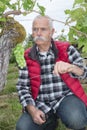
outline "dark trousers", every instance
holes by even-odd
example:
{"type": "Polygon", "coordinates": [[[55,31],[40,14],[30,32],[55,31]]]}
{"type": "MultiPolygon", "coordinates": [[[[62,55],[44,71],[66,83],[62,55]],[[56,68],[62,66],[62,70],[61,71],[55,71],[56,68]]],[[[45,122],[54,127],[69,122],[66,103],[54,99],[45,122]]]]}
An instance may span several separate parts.
{"type": "Polygon", "coordinates": [[[51,111],[48,113],[48,117],[46,123],[42,124],[43,125],[38,125],[34,123],[31,117],[27,112],[23,113],[19,120],[18,121],[16,126],[16,130],[55,130],[57,126],[57,122],[59,117],[64,125],[65,123],[65,126],[71,129],[76,130],[85,130],[85,128],[87,124],[87,114],[86,107],[83,102],[74,95],[70,95],[70,96],[65,97],[60,104],[55,114],[51,111]]]}

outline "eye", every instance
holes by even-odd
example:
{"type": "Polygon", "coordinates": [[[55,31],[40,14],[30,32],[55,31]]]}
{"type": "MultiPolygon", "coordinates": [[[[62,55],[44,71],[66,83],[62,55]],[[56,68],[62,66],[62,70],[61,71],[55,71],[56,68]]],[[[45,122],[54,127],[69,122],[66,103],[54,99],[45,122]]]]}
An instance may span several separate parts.
{"type": "Polygon", "coordinates": [[[33,30],[33,32],[43,31],[41,32],[47,31],[48,28],[42,27],[43,28],[38,28],[34,27],[33,30]]]}
{"type": "Polygon", "coordinates": [[[37,28],[33,28],[33,31],[37,32],[35,31],[39,30],[37,28]]]}
{"type": "Polygon", "coordinates": [[[46,31],[48,29],[46,28],[41,28],[42,31],[46,31]]]}

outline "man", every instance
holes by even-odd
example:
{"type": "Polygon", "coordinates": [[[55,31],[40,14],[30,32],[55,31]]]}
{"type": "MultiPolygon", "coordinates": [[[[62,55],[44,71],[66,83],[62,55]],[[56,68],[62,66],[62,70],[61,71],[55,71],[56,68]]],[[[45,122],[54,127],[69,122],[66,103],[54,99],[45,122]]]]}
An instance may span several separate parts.
{"type": "Polygon", "coordinates": [[[74,130],[85,130],[85,128],[87,124],[87,113],[86,109],[87,103],[87,98],[78,79],[86,77],[87,69],[83,64],[83,60],[77,50],[67,42],[54,41],[52,38],[53,35],[55,30],[54,31],[52,20],[47,16],[42,16],[38,15],[34,20],[32,26],[32,34],[34,42],[35,43],[32,48],[27,49],[24,54],[26,62],[26,67],[25,67],[19,71],[19,79],[17,84],[17,88],[21,104],[22,104],[24,111],[22,115],[18,121],[16,126],[16,130],[55,130],[57,123],[58,118],[62,119],[61,120],[65,125],[67,127],[74,130]]]}

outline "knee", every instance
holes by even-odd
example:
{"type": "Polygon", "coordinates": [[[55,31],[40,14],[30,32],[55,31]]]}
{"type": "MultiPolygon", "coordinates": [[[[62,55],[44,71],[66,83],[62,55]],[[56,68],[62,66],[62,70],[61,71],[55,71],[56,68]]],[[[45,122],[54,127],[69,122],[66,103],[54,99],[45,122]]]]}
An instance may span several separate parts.
{"type": "Polygon", "coordinates": [[[73,113],[73,114],[66,116],[68,117],[64,120],[63,121],[63,122],[66,126],[67,127],[71,129],[80,129],[86,126],[87,124],[87,118],[84,117],[86,116],[79,116],[81,115],[77,112],[79,111],[73,113]]]}
{"type": "Polygon", "coordinates": [[[18,122],[17,122],[16,126],[16,130],[24,130],[24,127],[22,123],[18,122]]]}
{"type": "Polygon", "coordinates": [[[27,125],[25,121],[23,122],[22,122],[19,120],[16,124],[16,130],[29,130],[29,128],[30,130],[29,125],[27,125]]]}
{"type": "Polygon", "coordinates": [[[29,130],[30,128],[30,126],[32,122],[32,120],[28,113],[23,113],[18,120],[16,124],[16,130],[29,130]]]}

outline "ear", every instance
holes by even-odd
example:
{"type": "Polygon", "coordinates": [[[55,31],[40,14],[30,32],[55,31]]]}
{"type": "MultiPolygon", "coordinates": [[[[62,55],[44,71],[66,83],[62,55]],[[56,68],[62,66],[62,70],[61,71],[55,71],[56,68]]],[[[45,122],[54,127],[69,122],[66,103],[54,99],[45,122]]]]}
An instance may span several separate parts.
{"type": "Polygon", "coordinates": [[[52,27],[51,33],[51,37],[52,37],[55,31],[54,27],[53,29],[52,27]]]}
{"type": "Polygon", "coordinates": [[[32,34],[31,34],[34,39],[34,33],[32,31],[32,34]]]}

